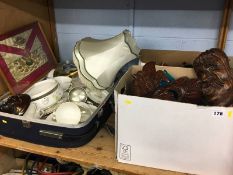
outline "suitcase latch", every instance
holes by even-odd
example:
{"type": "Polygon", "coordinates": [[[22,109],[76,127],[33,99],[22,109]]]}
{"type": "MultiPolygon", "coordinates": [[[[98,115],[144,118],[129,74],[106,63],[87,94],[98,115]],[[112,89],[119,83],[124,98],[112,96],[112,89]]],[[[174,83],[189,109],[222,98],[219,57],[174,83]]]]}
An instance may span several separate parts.
{"type": "Polygon", "coordinates": [[[63,135],[63,133],[51,131],[45,130],[40,130],[39,133],[41,135],[47,137],[59,139],[62,139],[63,135]]]}
{"type": "Polygon", "coordinates": [[[31,123],[29,121],[23,120],[22,119],[22,123],[23,127],[27,128],[31,128],[31,123]]]}
{"type": "Polygon", "coordinates": [[[103,108],[101,108],[97,114],[98,118],[102,117],[104,110],[103,112],[103,108]]]}

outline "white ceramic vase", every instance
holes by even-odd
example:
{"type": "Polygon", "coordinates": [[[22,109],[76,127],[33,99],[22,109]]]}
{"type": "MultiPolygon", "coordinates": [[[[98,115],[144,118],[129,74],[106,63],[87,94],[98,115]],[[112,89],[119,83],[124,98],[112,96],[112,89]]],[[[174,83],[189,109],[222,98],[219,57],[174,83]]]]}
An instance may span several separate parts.
{"type": "Polygon", "coordinates": [[[73,54],[73,60],[78,70],[80,78],[83,84],[85,84],[89,89],[93,89],[93,87],[97,89],[101,90],[109,88],[112,84],[118,71],[127,63],[137,57],[138,57],[140,49],[137,46],[135,41],[128,30],[126,30],[116,36],[108,39],[103,40],[99,40],[88,37],[81,40],[76,43],[73,54]]]}

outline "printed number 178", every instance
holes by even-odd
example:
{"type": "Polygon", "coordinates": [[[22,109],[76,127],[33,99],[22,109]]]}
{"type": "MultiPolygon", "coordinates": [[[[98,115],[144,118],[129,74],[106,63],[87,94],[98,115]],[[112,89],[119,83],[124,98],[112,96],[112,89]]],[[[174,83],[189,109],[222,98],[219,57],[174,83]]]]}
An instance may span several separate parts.
{"type": "Polygon", "coordinates": [[[214,116],[223,116],[223,112],[215,111],[214,114],[214,116]]]}

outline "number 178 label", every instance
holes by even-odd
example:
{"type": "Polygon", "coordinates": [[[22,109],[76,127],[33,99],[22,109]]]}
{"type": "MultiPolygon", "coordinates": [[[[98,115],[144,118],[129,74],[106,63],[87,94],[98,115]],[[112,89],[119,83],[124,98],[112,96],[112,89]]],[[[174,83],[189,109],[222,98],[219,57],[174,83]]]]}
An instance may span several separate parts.
{"type": "Polygon", "coordinates": [[[233,117],[233,111],[231,110],[226,110],[221,109],[217,110],[213,110],[212,113],[212,117],[219,118],[226,117],[230,119],[232,119],[233,117]]]}
{"type": "Polygon", "coordinates": [[[215,117],[224,117],[225,114],[223,110],[215,110],[212,112],[212,116],[215,117]]]}

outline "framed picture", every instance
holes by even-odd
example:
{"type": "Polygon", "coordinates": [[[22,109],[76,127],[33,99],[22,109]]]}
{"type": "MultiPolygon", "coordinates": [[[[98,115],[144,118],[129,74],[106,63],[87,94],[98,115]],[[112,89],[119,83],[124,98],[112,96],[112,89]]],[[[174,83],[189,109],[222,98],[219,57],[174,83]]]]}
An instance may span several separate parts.
{"type": "Polygon", "coordinates": [[[16,94],[23,93],[27,89],[33,84],[43,77],[52,69],[56,66],[56,60],[54,55],[38,22],[34,23],[15,30],[6,34],[0,35],[0,72],[2,77],[6,83],[9,89],[12,94],[16,94]]]}

